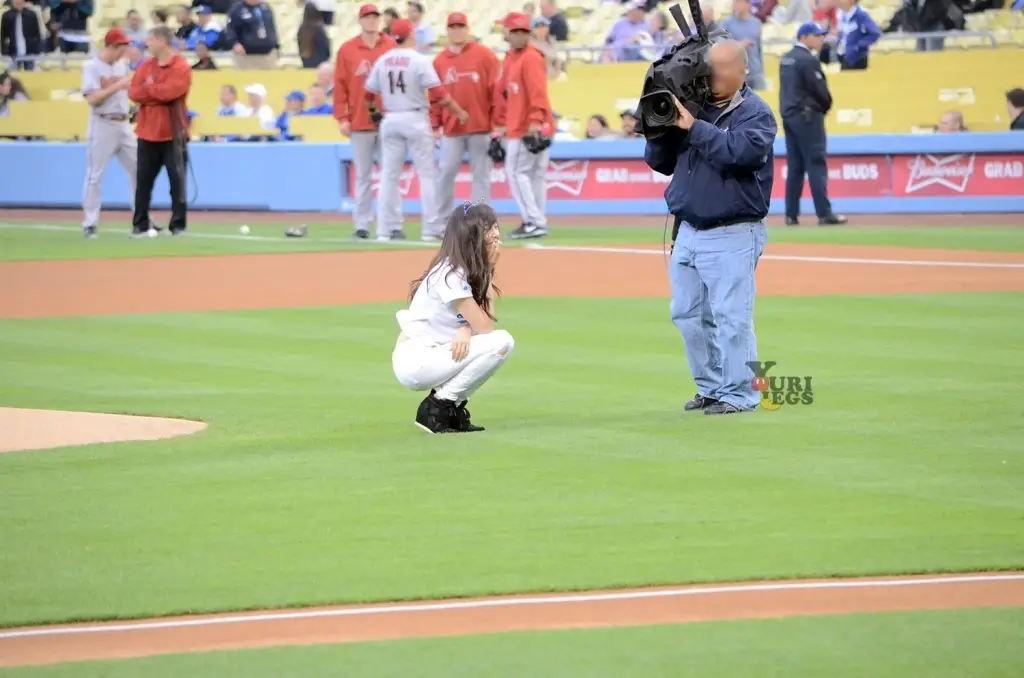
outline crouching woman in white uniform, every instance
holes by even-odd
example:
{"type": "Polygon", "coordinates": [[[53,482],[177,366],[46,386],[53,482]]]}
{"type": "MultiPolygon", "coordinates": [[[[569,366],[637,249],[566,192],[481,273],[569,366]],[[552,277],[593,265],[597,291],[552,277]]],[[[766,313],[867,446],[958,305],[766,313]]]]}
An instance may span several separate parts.
{"type": "Polygon", "coordinates": [[[485,430],[471,423],[467,401],[507,360],[514,347],[513,338],[507,331],[494,329],[493,296],[501,293],[493,282],[494,269],[500,255],[501,245],[497,216],[488,205],[463,203],[449,217],[440,248],[424,275],[413,283],[409,308],[396,313],[401,332],[393,353],[393,369],[399,383],[414,391],[431,391],[418,407],[415,424],[429,433],[473,432],[485,430]]]}

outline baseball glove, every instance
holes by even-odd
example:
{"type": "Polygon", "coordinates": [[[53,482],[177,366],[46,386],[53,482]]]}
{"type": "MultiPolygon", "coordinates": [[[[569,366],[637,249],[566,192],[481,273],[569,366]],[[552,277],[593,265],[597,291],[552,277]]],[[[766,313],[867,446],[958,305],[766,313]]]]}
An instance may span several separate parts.
{"type": "Polygon", "coordinates": [[[504,163],[506,155],[505,149],[499,137],[492,137],[488,150],[488,154],[494,163],[504,163]]]}
{"type": "Polygon", "coordinates": [[[379,128],[381,122],[383,118],[383,114],[375,109],[371,109],[370,114],[370,119],[373,125],[379,128]]]}
{"type": "Polygon", "coordinates": [[[552,145],[552,137],[543,136],[536,132],[532,132],[525,135],[522,139],[523,146],[530,152],[534,154],[540,153],[552,145]]]}

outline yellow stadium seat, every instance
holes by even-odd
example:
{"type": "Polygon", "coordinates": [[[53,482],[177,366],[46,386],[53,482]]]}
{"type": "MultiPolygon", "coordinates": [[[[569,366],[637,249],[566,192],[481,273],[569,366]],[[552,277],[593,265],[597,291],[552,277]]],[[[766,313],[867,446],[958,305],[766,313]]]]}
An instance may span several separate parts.
{"type": "Polygon", "coordinates": [[[9,106],[10,112],[9,116],[0,118],[0,136],[37,136],[57,141],[65,141],[85,138],[90,114],[89,106],[84,103],[62,101],[24,102],[11,102],[9,106]]]}
{"type": "Polygon", "coordinates": [[[258,118],[252,117],[218,116],[201,116],[193,119],[190,130],[193,137],[206,136],[272,136],[277,134],[278,130],[265,130],[260,127],[258,118]]]}
{"type": "Polygon", "coordinates": [[[289,121],[289,134],[300,137],[305,141],[312,142],[324,142],[329,143],[343,141],[338,129],[338,124],[333,116],[314,115],[312,116],[299,116],[291,117],[289,121]]]}

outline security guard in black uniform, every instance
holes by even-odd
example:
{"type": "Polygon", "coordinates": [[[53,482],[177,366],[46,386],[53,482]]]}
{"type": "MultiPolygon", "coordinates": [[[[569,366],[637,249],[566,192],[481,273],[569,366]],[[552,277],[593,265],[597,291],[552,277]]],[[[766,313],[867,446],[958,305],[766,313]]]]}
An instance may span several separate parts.
{"type": "Polygon", "coordinates": [[[814,204],[820,226],[847,224],[846,217],[833,213],[827,194],[828,169],[827,162],[825,118],[832,106],[832,99],[819,59],[814,53],[821,49],[827,31],[811,21],[800,26],[795,47],[783,57],[780,64],[780,105],[787,151],[787,171],[785,205],[787,226],[797,226],[805,173],[808,177],[814,204]]]}

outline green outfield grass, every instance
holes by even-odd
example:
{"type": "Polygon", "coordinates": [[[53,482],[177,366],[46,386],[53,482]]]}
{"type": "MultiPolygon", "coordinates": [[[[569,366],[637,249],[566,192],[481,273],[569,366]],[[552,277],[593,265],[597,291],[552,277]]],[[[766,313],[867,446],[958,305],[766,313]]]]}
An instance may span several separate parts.
{"type": "Polygon", "coordinates": [[[475,419],[490,429],[475,436],[427,437],[410,423],[419,397],[400,389],[391,372],[395,305],[293,310],[0,321],[0,405],[166,415],[206,420],[211,427],[194,438],[0,455],[0,624],[322,603],[772,577],[1016,568],[1024,565],[1022,419],[1020,409],[1024,294],[950,295],[860,298],[766,298],[758,302],[760,359],[777,361],[773,375],[813,376],[814,405],[726,418],[683,415],[681,405],[694,392],[678,336],[667,318],[667,301],[507,299],[498,306],[499,318],[518,340],[509,364],[472,402],[475,419]]]}
{"type": "Polygon", "coordinates": [[[345,677],[358,678],[448,678],[485,676],[496,678],[766,678],[1019,678],[1024,667],[1024,609],[992,609],[980,610],[798,618],[613,629],[518,633],[329,646],[297,647],[170,656],[112,662],[79,663],[46,667],[0,670],[3,678],[175,678],[186,676],[218,678],[345,677]]]}
{"type": "MultiPolygon", "coordinates": [[[[80,228],[66,221],[66,213],[56,213],[53,223],[0,222],[0,261],[58,259],[205,255],[284,252],[334,251],[420,247],[418,224],[408,224],[409,242],[399,244],[352,240],[352,223],[340,220],[336,223],[309,223],[310,236],[300,239],[284,238],[284,229],[296,223],[251,223],[249,236],[239,234],[239,224],[204,222],[200,215],[190,227],[190,236],[181,239],[168,237],[134,240],[127,238],[127,228],[103,228],[100,239],[87,241],[80,237],[80,228]]],[[[790,228],[779,226],[770,229],[770,243],[800,243],[896,246],[1024,252],[1024,228],[984,226],[944,227],[906,227],[790,228]]],[[[664,229],[660,227],[561,227],[555,222],[550,237],[538,242],[555,245],[663,243],[664,229]]]]}

